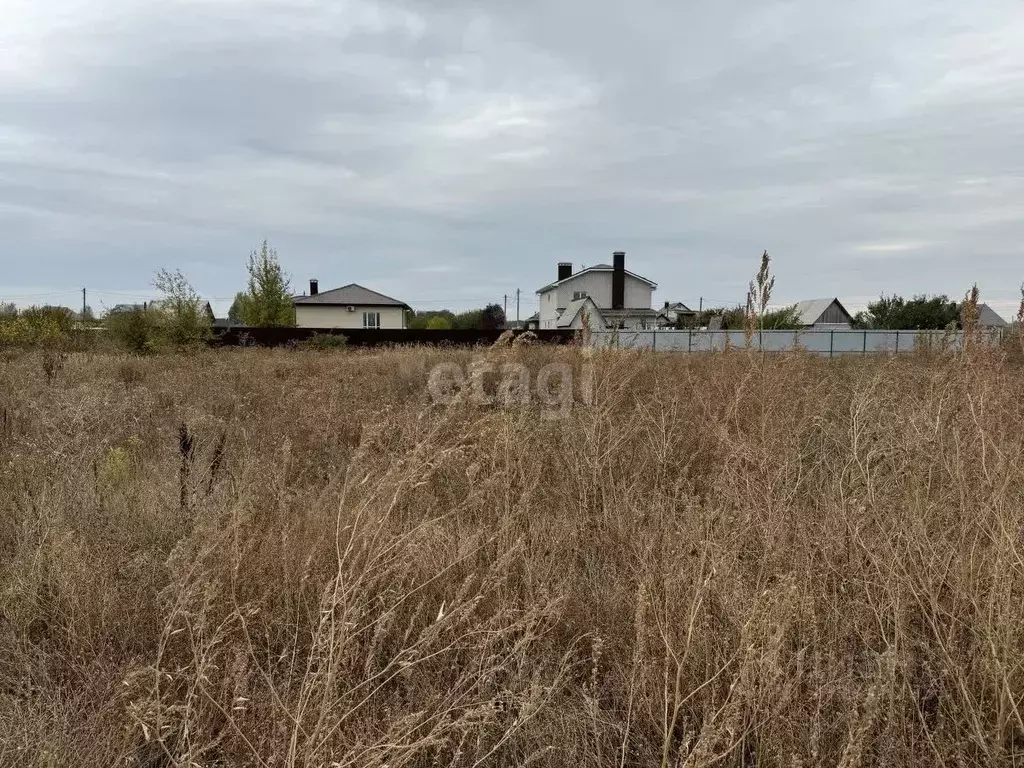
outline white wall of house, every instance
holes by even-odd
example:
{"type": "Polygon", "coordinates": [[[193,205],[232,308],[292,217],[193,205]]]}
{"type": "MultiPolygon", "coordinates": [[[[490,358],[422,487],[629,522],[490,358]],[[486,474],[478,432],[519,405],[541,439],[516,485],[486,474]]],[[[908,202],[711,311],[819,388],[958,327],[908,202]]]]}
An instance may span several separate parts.
{"type": "MultiPolygon", "coordinates": [[[[559,315],[558,310],[559,305],[557,304],[558,290],[554,288],[540,295],[539,324],[539,329],[547,329],[557,327],[557,320],[559,315]]],[[[565,305],[560,305],[564,308],[565,305]]]]}
{"type": "Polygon", "coordinates": [[[360,329],[364,327],[364,312],[380,312],[380,328],[385,329],[400,329],[405,327],[405,310],[401,307],[384,307],[354,306],[354,311],[349,312],[346,306],[306,304],[296,304],[296,326],[303,328],[321,328],[360,329]]]}
{"type": "Polygon", "coordinates": [[[652,303],[654,289],[647,283],[627,275],[625,280],[624,303],[626,308],[642,308],[651,309],[652,303]]]}
{"type": "Polygon", "coordinates": [[[555,289],[558,294],[559,306],[564,307],[575,298],[575,293],[583,291],[591,298],[599,308],[606,308],[611,307],[612,293],[612,272],[595,272],[589,273],[581,272],[564,281],[555,289]]]}
{"type": "MultiPolygon", "coordinates": [[[[607,309],[612,307],[612,271],[580,272],[546,292],[540,295],[540,328],[557,328],[558,308],[565,308],[576,296],[577,292],[586,292],[599,308],[607,309]]],[[[651,308],[653,289],[651,285],[628,274],[625,276],[624,303],[626,308],[651,308]]]]}

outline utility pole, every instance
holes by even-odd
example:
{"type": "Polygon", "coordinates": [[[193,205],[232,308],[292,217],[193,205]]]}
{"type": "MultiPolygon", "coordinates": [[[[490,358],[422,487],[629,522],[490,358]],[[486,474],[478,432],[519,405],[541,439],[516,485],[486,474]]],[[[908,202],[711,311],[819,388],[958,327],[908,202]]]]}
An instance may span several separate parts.
{"type": "Polygon", "coordinates": [[[504,313],[507,323],[508,311],[508,295],[504,293],[504,313]]]}
{"type": "Polygon", "coordinates": [[[520,321],[520,290],[521,289],[517,288],[516,293],[516,317],[517,325],[520,321]]]}
{"type": "Polygon", "coordinates": [[[699,300],[699,312],[701,312],[702,314],[703,308],[703,297],[701,296],[699,300]]]}
{"type": "Polygon", "coordinates": [[[87,304],[86,295],[86,289],[84,286],[82,289],[82,312],[80,320],[83,326],[85,325],[86,319],[87,304]]]}

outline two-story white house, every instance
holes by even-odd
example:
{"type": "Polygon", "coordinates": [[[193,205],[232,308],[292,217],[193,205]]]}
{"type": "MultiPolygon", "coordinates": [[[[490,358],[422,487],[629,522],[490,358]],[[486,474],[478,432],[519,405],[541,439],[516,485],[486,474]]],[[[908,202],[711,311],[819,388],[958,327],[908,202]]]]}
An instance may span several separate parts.
{"type": "Polygon", "coordinates": [[[540,305],[537,323],[540,329],[578,327],[584,306],[590,319],[590,327],[595,330],[607,328],[638,329],[654,328],[657,324],[657,313],[652,307],[652,296],[657,284],[646,278],[625,270],[625,252],[614,252],[612,265],[598,264],[573,273],[571,263],[563,262],[558,264],[557,280],[537,290],[540,305]]]}

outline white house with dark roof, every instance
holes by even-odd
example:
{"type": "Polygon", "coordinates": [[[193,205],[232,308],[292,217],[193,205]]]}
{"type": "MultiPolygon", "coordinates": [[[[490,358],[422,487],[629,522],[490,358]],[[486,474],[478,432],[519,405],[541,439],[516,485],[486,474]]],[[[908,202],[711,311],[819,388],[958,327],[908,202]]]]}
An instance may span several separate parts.
{"type": "Polygon", "coordinates": [[[302,328],[343,329],[401,329],[407,327],[407,315],[412,309],[405,303],[354,283],[322,292],[318,291],[318,280],[311,280],[309,295],[293,297],[296,326],[302,328]]]}
{"type": "MultiPolygon", "coordinates": [[[[558,264],[557,280],[537,290],[540,306],[537,323],[540,329],[553,329],[563,327],[577,327],[572,324],[583,307],[582,301],[586,299],[600,314],[598,321],[606,328],[642,329],[657,327],[657,313],[652,307],[652,296],[657,284],[646,278],[625,270],[625,252],[614,252],[612,265],[598,264],[573,273],[571,263],[563,262],[558,264]]],[[[592,317],[591,328],[596,328],[592,317]]]]}

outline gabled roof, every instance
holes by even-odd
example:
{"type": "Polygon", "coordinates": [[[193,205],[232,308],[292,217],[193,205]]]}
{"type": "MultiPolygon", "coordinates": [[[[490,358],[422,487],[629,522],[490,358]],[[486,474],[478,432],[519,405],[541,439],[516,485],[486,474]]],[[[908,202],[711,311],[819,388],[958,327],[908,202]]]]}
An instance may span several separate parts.
{"type": "Polygon", "coordinates": [[[988,305],[983,303],[978,305],[978,322],[981,327],[997,328],[1008,327],[1007,321],[999,315],[988,305]]]}
{"type": "Polygon", "coordinates": [[[835,303],[839,307],[850,321],[852,317],[838,299],[834,298],[827,298],[803,301],[796,304],[796,311],[800,325],[809,326],[814,325],[826,311],[830,307],[835,303]]]}
{"type": "MultiPolygon", "coordinates": [[[[560,285],[568,282],[582,275],[589,273],[610,273],[615,270],[611,265],[605,264],[597,264],[583,269],[562,280],[553,282],[537,290],[536,293],[540,294],[560,285]]],[[[625,269],[625,274],[650,285],[653,289],[657,289],[657,284],[650,280],[644,277],[631,272],[625,269]]]]}
{"type": "Polygon", "coordinates": [[[603,314],[591,297],[584,297],[571,301],[558,317],[557,324],[558,328],[570,327],[578,314],[586,307],[592,318],[596,316],[600,324],[604,324],[603,314]]]}
{"type": "Polygon", "coordinates": [[[302,305],[379,306],[393,306],[410,308],[405,303],[354,283],[326,291],[322,291],[315,295],[293,297],[293,303],[302,305]]]}
{"type": "Polygon", "coordinates": [[[686,305],[681,302],[675,302],[662,307],[659,311],[659,314],[663,314],[669,312],[696,314],[693,310],[689,309],[686,305]]]}

